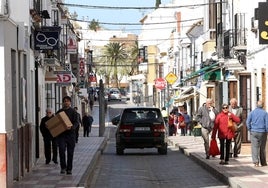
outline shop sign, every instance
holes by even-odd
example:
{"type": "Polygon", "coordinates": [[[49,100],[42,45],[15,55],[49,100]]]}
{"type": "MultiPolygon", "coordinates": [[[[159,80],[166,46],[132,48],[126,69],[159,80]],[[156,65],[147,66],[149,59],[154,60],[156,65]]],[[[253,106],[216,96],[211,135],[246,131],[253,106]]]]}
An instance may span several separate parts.
{"type": "Polygon", "coordinates": [[[59,43],[60,27],[43,27],[39,30],[36,30],[34,33],[34,44],[35,50],[58,50],[59,48],[59,43]]]}

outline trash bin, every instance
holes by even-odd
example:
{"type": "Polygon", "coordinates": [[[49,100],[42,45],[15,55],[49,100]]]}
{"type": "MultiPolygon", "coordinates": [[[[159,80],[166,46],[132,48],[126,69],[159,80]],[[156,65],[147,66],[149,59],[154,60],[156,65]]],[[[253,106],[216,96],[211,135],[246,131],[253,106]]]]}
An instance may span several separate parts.
{"type": "Polygon", "coordinates": [[[201,125],[198,125],[194,127],[193,130],[194,136],[201,136],[202,135],[201,132],[201,125]]]}

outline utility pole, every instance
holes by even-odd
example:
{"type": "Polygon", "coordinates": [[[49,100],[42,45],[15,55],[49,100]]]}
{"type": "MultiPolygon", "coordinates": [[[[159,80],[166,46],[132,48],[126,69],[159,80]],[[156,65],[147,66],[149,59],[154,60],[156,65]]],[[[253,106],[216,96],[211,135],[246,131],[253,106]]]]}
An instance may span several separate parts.
{"type": "Polygon", "coordinates": [[[99,82],[99,135],[101,138],[104,134],[105,130],[105,106],[106,104],[104,96],[104,86],[102,78],[99,82]]]}

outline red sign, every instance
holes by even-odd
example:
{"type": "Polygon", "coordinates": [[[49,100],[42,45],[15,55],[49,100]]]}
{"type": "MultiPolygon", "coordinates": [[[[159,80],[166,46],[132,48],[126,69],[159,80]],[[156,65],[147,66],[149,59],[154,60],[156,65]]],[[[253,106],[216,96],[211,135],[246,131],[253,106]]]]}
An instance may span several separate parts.
{"type": "Polygon", "coordinates": [[[89,82],[97,82],[96,76],[92,75],[90,75],[89,78],[89,82]]]}
{"type": "Polygon", "coordinates": [[[166,80],[162,78],[159,78],[155,80],[155,87],[158,89],[163,90],[166,86],[166,80]]]}
{"type": "Polygon", "coordinates": [[[79,67],[80,71],[79,69],[80,77],[83,77],[85,72],[85,66],[84,59],[82,58],[80,58],[79,67]]]}
{"type": "Polygon", "coordinates": [[[57,74],[57,83],[70,83],[71,81],[72,75],[70,74],[57,74]]]}

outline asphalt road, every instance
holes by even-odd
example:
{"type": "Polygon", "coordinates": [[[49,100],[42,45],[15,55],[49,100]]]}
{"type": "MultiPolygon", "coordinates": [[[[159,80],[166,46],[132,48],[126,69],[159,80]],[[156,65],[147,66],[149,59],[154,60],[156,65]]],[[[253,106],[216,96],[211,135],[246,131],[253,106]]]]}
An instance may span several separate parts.
{"type": "MultiPolygon", "coordinates": [[[[147,188],[177,187],[181,188],[222,187],[229,187],[217,179],[211,174],[175,148],[170,146],[167,155],[159,155],[156,148],[148,149],[126,149],[124,155],[120,156],[116,155],[115,150],[115,141],[114,134],[115,128],[110,122],[106,130],[109,131],[110,138],[108,138],[107,146],[103,152],[94,171],[94,175],[90,179],[88,183],[89,187],[96,188],[130,188],[134,187],[147,188]]],[[[118,114],[126,104],[122,103],[113,103],[109,105],[109,116],[112,117],[118,114]]]]}

